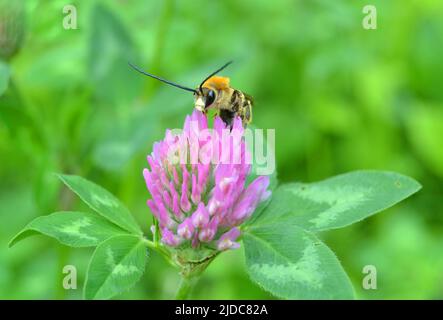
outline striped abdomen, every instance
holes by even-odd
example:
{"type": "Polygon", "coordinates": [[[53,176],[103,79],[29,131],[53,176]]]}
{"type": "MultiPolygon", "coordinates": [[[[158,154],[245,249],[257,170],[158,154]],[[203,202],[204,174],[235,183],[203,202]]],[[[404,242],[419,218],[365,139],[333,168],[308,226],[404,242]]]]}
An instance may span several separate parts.
{"type": "Polygon", "coordinates": [[[252,121],[252,103],[253,105],[252,97],[236,89],[232,89],[232,93],[228,101],[220,105],[220,116],[227,124],[231,125],[233,119],[237,114],[241,118],[244,126],[252,121]]]}

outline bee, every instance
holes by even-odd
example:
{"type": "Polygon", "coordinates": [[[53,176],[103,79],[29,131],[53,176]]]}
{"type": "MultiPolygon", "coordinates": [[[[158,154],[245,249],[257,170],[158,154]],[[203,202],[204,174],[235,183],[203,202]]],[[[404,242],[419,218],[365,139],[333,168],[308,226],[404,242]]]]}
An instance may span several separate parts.
{"type": "Polygon", "coordinates": [[[215,109],[217,114],[228,126],[232,127],[233,119],[238,115],[241,119],[244,127],[252,121],[252,110],[253,100],[251,96],[239,90],[235,89],[230,86],[230,78],[218,76],[216,75],[232,63],[232,61],[230,61],[206,77],[196,89],[189,88],[146,72],[142,70],[138,67],[130,63],[128,64],[137,71],[145,75],[170,85],[193,93],[195,108],[200,111],[206,114],[209,109],[215,109]]]}

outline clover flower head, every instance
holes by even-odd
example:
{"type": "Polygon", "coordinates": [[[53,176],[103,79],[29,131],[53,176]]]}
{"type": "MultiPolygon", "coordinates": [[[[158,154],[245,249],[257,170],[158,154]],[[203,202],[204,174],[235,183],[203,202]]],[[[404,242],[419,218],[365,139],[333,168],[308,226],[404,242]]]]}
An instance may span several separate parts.
{"type": "Polygon", "coordinates": [[[153,152],[147,158],[149,166],[143,172],[147,187],[152,197],[147,204],[158,222],[162,244],[175,248],[192,248],[197,249],[203,247],[220,251],[239,248],[237,241],[241,234],[239,226],[251,216],[259,204],[270,196],[268,176],[259,176],[247,186],[246,180],[251,171],[251,158],[244,139],[244,130],[240,118],[236,118],[233,122],[232,128],[228,126],[217,116],[214,120],[214,130],[209,130],[206,116],[196,109],[185,121],[183,130],[176,134],[167,129],[164,140],[154,143],[153,152]]]}

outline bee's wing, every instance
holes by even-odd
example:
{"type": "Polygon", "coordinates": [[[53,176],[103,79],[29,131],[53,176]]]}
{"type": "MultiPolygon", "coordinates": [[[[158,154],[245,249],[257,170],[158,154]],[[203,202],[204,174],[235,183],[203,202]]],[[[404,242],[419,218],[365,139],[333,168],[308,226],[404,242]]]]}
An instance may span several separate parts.
{"type": "Polygon", "coordinates": [[[243,92],[243,93],[245,100],[243,107],[243,115],[245,123],[248,124],[252,122],[252,107],[254,103],[252,96],[243,92]]]}
{"type": "Polygon", "coordinates": [[[252,96],[248,94],[243,92],[244,95],[246,99],[250,101],[252,106],[253,104],[254,106],[254,100],[252,96]]]}

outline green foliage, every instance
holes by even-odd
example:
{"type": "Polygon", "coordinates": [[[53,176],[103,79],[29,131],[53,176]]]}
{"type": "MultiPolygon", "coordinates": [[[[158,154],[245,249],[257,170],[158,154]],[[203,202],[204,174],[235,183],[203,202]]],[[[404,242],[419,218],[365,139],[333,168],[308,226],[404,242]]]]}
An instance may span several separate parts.
{"type": "Polygon", "coordinates": [[[141,234],[141,231],[138,225],[129,211],[118,199],[109,192],[101,187],[79,176],[65,175],[59,175],[60,179],[88,205],[92,209],[110,221],[126,230],[136,234],[141,234]]]}
{"type": "Polygon", "coordinates": [[[109,192],[101,187],[79,176],[65,175],[59,175],[60,179],[88,205],[103,217],[89,213],[79,212],[57,212],[50,215],[36,218],[31,222],[10,241],[10,247],[19,241],[32,235],[39,233],[53,237],[63,244],[74,247],[80,247],[97,246],[89,264],[84,289],[84,298],[89,299],[108,299],[121,292],[133,286],[139,279],[143,273],[147,257],[147,253],[141,236],[141,231],[127,208],[109,192]],[[131,236],[127,231],[134,232],[131,236]]]}
{"type": "Polygon", "coordinates": [[[135,60],[134,46],[128,31],[118,19],[113,12],[103,5],[99,4],[94,7],[91,14],[91,18],[94,22],[91,32],[90,43],[88,55],[90,75],[94,84],[95,93],[100,100],[110,104],[116,105],[130,101],[136,97],[140,89],[141,79],[138,75],[130,71],[128,67],[128,62],[135,60]]]}
{"type": "Polygon", "coordinates": [[[9,79],[10,73],[8,65],[0,61],[0,97],[5,92],[8,86],[9,79]]]}
{"type": "Polygon", "coordinates": [[[147,254],[145,246],[139,237],[131,235],[119,235],[108,239],[99,245],[96,249],[91,259],[88,270],[84,292],[85,299],[108,299],[119,293],[132,287],[140,278],[143,273],[147,259],[147,254]]]}
{"type": "Polygon", "coordinates": [[[276,189],[269,204],[247,228],[244,237],[246,260],[248,271],[252,279],[265,289],[277,296],[292,299],[349,299],[353,297],[353,289],[348,277],[332,251],[310,232],[346,226],[361,220],[393,205],[418,191],[421,186],[414,180],[408,177],[390,172],[366,171],[358,171],[337,176],[317,183],[305,184],[283,184],[276,189]]]}
{"type": "Polygon", "coordinates": [[[359,221],[391,206],[417,192],[422,187],[416,181],[408,177],[391,172],[367,171],[358,171],[340,175],[320,182],[307,184],[299,183],[285,184],[277,188],[269,205],[255,221],[253,225],[267,225],[275,221],[286,221],[297,225],[307,230],[318,231],[343,227],[359,221]]]}
{"type": "Polygon", "coordinates": [[[96,246],[108,238],[118,235],[127,234],[124,230],[102,218],[94,214],[82,212],[58,212],[45,216],[39,217],[30,222],[25,228],[12,239],[9,245],[11,247],[19,241],[30,236],[40,233],[54,238],[63,244],[74,247],[81,247],[96,246]]]}
{"type": "Polygon", "coordinates": [[[433,171],[441,177],[443,177],[443,149],[441,146],[441,140],[435,137],[443,137],[443,108],[440,106],[429,106],[423,105],[407,115],[407,127],[411,142],[418,155],[433,171]]]}
{"type": "Polygon", "coordinates": [[[287,222],[271,224],[271,225],[249,228],[243,239],[245,247],[246,263],[248,271],[252,279],[265,289],[277,296],[288,299],[352,299],[354,296],[351,282],[334,254],[327,246],[311,233],[287,222]]]}

